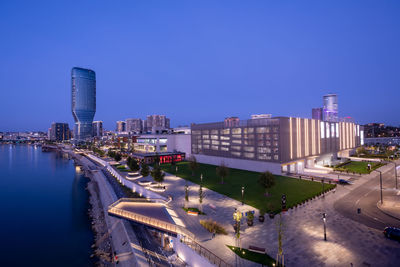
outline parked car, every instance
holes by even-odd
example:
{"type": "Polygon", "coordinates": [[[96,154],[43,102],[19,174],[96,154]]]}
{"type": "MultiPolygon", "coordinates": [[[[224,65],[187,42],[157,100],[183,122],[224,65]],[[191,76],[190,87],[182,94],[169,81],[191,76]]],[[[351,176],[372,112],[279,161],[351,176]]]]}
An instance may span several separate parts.
{"type": "Polygon", "coordinates": [[[386,237],[390,239],[396,240],[400,241],[400,230],[399,228],[391,227],[386,227],[383,232],[385,236],[386,237]]]}
{"type": "Polygon", "coordinates": [[[347,180],[342,179],[338,179],[338,184],[341,184],[346,185],[350,184],[352,183],[347,180]]]}

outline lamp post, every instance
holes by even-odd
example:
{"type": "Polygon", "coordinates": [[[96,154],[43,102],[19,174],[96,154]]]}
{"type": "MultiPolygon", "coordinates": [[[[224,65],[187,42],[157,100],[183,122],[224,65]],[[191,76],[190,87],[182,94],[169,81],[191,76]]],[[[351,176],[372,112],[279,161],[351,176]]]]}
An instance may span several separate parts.
{"type": "Polygon", "coordinates": [[[382,184],[382,172],[378,170],[374,170],[374,171],[379,172],[380,176],[380,199],[382,205],[383,203],[383,199],[382,184]]]}
{"type": "Polygon", "coordinates": [[[323,213],[322,216],[323,221],[324,225],[324,241],[327,241],[326,228],[326,213],[323,213]]]}
{"type": "Polygon", "coordinates": [[[242,197],[242,205],[244,205],[244,192],[245,188],[243,185],[241,189],[242,197]]]}
{"type": "Polygon", "coordinates": [[[202,183],[203,178],[203,174],[200,175],[201,183],[202,183]]]}

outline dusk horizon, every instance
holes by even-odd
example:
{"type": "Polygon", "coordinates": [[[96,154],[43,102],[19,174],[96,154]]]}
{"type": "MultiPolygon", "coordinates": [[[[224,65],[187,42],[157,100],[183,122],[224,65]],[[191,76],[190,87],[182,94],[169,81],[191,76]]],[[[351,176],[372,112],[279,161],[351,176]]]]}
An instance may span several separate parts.
{"type": "Polygon", "coordinates": [[[400,25],[397,16],[400,6],[397,1],[387,1],[385,5],[368,1],[331,3],[312,1],[313,5],[303,5],[301,1],[282,3],[255,1],[252,6],[234,1],[224,2],[205,1],[198,3],[178,1],[173,4],[144,2],[123,2],[117,5],[101,2],[95,4],[81,3],[79,9],[67,3],[31,3],[27,1],[22,6],[11,2],[1,2],[0,9],[1,34],[9,37],[0,47],[3,52],[0,76],[2,82],[3,102],[0,109],[2,113],[13,112],[13,116],[1,116],[0,131],[47,130],[52,122],[65,122],[73,125],[70,103],[71,81],[70,73],[73,66],[93,69],[97,76],[97,112],[94,119],[103,121],[105,129],[114,130],[116,121],[131,118],[144,118],[151,114],[164,114],[171,119],[171,126],[217,121],[233,115],[245,120],[254,114],[311,118],[311,108],[322,107],[322,96],[329,93],[338,94],[339,117],[351,117],[359,124],[375,122],[396,126],[400,124],[396,111],[397,100],[400,96],[399,84],[400,36],[396,32],[400,25]]]}

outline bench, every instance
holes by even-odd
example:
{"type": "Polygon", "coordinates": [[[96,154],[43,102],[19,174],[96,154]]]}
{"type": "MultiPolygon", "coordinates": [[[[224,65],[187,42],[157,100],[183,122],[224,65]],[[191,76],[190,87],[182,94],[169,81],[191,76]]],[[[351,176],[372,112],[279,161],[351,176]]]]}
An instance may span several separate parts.
{"type": "Polygon", "coordinates": [[[262,248],[250,245],[248,250],[254,252],[263,254],[267,253],[265,251],[265,248],[262,248]]]}
{"type": "Polygon", "coordinates": [[[209,204],[210,208],[213,208],[211,209],[216,210],[216,206],[212,204],[209,204]]]}

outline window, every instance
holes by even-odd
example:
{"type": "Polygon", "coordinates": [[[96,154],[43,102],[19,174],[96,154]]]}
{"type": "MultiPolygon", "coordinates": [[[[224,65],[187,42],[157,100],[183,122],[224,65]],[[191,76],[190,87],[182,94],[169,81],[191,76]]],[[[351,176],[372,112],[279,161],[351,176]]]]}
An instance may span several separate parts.
{"type": "Polygon", "coordinates": [[[270,153],[271,152],[271,148],[263,147],[258,147],[258,153],[270,153]]]}
{"type": "Polygon", "coordinates": [[[242,143],[241,140],[232,140],[231,142],[234,144],[241,144],[242,143]]]}
{"type": "Polygon", "coordinates": [[[267,160],[267,155],[265,154],[258,154],[258,159],[263,160],[267,160]]]}
{"type": "Polygon", "coordinates": [[[364,131],[362,130],[360,130],[360,145],[364,145],[364,131]]]}
{"type": "Polygon", "coordinates": [[[273,137],[274,140],[277,140],[278,138],[278,134],[274,134],[273,137]]]}
{"type": "Polygon", "coordinates": [[[272,145],[277,147],[278,145],[278,141],[274,141],[273,143],[274,144],[272,145]]]}
{"type": "Polygon", "coordinates": [[[254,139],[254,134],[245,134],[244,137],[246,139],[254,139]]]}
{"type": "Polygon", "coordinates": [[[320,121],[322,122],[320,122],[321,134],[321,138],[325,138],[325,122],[320,121]]]}
{"type": "Polygon", "coordinates": [[[274,133],[277,133],[278,131],[278,127],[274,127],[273,130],[274,133]]]}
{"type": "Polygon", "coordinates": [[[211,134],[218,135],[218,130],[211,130],[211,134]]]}
{"type": "Polygon", "coordinates": [[[194,130],[193,129],[192,134],[195,135],[201,134],[201,131],[199,130],[194,130]]]}
{"type": "Polygon", "coordinates": [[[167,138],[160,138],[159,141],[160,144],[166,144],[167,142],[167,138]]]}
{"type": "Polygon", "coordinates": [[[331,135],[333,139],[335,136],[335,127],[336,123],[331,123],[331,135]]]}
{"type": "MultiPolygon", "coordinates": [[[[166,152],[167,150],[167,146],[166,145],[162,145],[161,147],[160,145],[160,152],[166,152]]],[[[199,148],[201,148],[201,145],[199,145],[199,148]]]]}
{"type": "Polygon", "coordinates": [[[219,150],[224,151],[229,151],[229,148],[227,147],[221,147],[221,149],[219,150]]]}
{"type": "Polygon", "coordinates": [[[215,145],[212,145],[211,148],[213,150],[219,150],[219,147],[215,145]]]}
{"type": "Polygon", "coordinates": [[[265,137],[266,140],[271,140],[271,136],[268,134],[266,134],[265,137]]]}
{"type": "Polygon", "coordinates": [[[327,121],[325,127],[326,125],[326,138],[330,138],[330,129],[329,124],[327,121]]]}
{"type": "Polygon", "coordinates": [[[260,140],[257,142],[258,146],[264,146],[264,141],[260,140]]]}
{"type": "Polygon", "coordinates": [[[219,141],[213,140],[212,140],[211,144],[214,145],[219,145],[219,141]]]}
{"type": "Polygon", "coordinates": [[[253,133],[254,132],[254,128],[244,128],[244,132],[245,134],[249,133],[253,133]]]}
{"type": "Polygon", "coordinates": [[[269,131],[270,129],[266,127],[258,127],[257,129],[256,127],[256,132],[259,133],[269,133],[269,131]]]}
{"type": "Polygon", "coordinates": [[[202,138],[205,139],[209,139],[209,135],[202,135],[202,138]]]}
{"type": "Polygon", "coordinates": [[[211,135],[211,139],[218,140],[219,138],[219,136],[217,135],[211,135]]]}
{"type": "Polygon", "coordinates": [[[202,134],[209,134],[209,130],[202,130],[202,134]]]}
{"type": "Polygon", "coordinates": [[[336,123],[336,137],[339,137],[339,125],[340,124],[336,123]]]}
{"type": "Polygon", "coordinates": [[[274,153],[278,153],[279,149],[278,151],[278,148],[273,148],[273,151],[274,153]]]}
{"type": "Polygon", "coordinates": [[[278,160],[279,158],[279,156],[278,155],[274,155],[274,160],[278,160]]]}
{"type": "Polygon", "coordinates": [[[245,146],[243,150],[249,152],[254,152],[254,147],[246,146],[245,146]]]}
{"type": "Polygon", "coordinates": [[[241,134],[241,128],[233,128],[232,130],[232,134],[241,134]]]}
{"type": "Polygon", "coordinates": [[[240,157],[241,156],[241,152],[232,152],[230,153],[234,156],[240,157]]]}
{"type": "Polygon", "coordinates": [[[241,150],[241,146],[231,146],[231,149],[234,150],[241,150]]]}
{"type": "Polygon", "coordinates": [[[267,141],[265,142],[266,146],[271,146],[271,141],[267,141]]]}
{"type": "Polygon", "coordinates": [[[230,137],[228,136],[220,136],[220,139],[223,140],[230,140],[230,137]]]}
{"type": "Polygon", "coordinates": [[[242,136],[240,135],[232,135],[232,138],[236,138],[241,139],[242,136]]]}
{"type": "Polygon", "coordinates": [[[264,134],[258,134],[257,137],[258,140],[263,140],[264,138],[264,134]]]}
{"type": "Polygon", "coordinates": [[[244,157],[249,158],[254,158],[255,154],[253,153],[244,153],[244,157]]]}
{"type": "Polygon", "coordinates": [[[208,145],[203,145],[203,149],[209,149],[211,147],[208,145]]]}
{"type": "Polygon", "coordinates": [[[360,129],[358,124],[357,127],[357,136],[360,136],[360,129]]]}
{"type": "Polygon", "coordinates": [[[222,131],[221,129],[221,134],[230,134],[230,129],[223,129],[222,131]]]}
{"type": "Polygon", "coordinates": [[[221,145],[228,146],[231,144],[228,142],[221,142],[221,145]]]}
{"type": "Polygon", "coordinates": [[[203,144],[210,144],[210,140],[203,140],[203,144]]]}

